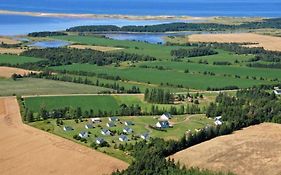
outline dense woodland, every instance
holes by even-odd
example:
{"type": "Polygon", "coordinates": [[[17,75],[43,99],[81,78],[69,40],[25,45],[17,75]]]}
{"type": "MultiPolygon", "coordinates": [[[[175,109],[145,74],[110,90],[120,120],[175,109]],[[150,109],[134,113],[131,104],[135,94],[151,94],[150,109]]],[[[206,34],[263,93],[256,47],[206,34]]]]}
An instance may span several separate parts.
{"type": "Polygon", "coordinates": [[[251,22],[245,23],[238,25],[228,25],[224,24],[208,23],[186,23],[178,22],[180,23],[159,24],[155,25],[137,26],[126,26],[120,27],[112,25],[105,25],[79,26],[70,28],[65,31],[74,32],[158,32],[181,31],[222,31],[229,30],[250,29],[271,28],[275,28],[280,29],[281,27],[281,18],[276,18],[274,19],[268,19],[264,20],[261,22],[251,22]]]}
{"type": "Polygon", "coordinates": [[[172,50],[170,54],[175,57],[177,58],[192,57],[206,56],[211,55],[218,54],[218,52],[214,50],[213,50],[209,47],[196,47],[198,48],[186,49],[183,48],[177,49],[172,50]]]}
{"type": "Polygon", "coordinates": [[[173,103],[174,99],[174,97],[172,93],[169,92],[171,91],[165,91],[162,89],[150,89],[152,90],[146,89],[144,95],[145,102],[146,101],[152,103],[164,104],[168,104],[173,103]]]}
{"type": "Polygon", "coordinates": [[[151,61],[156,60],[156,58],[149,56],[134,54],[127,53],[123,52],[106,52],[96,51],[89,49],[80,49],[60,48],[48,48],[44,49],[33,49],[25,51],[20,55],[47,59],[49,61],[46,61],[38,62],[38,66],[43,67],[53,66],[66,65],[74,63],[84,63],[95,64],[99,66],[126,61],[151,61]]]}
{"type": "Polygon", "coordinates": [[[28,34],[27,36],[32,37],[44,37],[51,36],[49,37],[54,36],[60,36],[67,35],[67,33],[61,32],[56,32],[45,31],[41,32],[33,32],[28,34]]]}

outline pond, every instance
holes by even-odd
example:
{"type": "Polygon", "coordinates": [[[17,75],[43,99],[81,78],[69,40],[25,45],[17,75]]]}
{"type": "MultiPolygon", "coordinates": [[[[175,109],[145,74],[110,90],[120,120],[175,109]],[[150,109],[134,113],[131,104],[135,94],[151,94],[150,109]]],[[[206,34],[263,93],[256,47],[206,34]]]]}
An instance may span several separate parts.
{"type": "Polygon", "coordinates": [[[55,48],[62,47],[70,45],[70,43],[65,41],[53,40],[51,41],[38,41],[31,44],[29,46],[33,47],[48,48],[55,48]]]}

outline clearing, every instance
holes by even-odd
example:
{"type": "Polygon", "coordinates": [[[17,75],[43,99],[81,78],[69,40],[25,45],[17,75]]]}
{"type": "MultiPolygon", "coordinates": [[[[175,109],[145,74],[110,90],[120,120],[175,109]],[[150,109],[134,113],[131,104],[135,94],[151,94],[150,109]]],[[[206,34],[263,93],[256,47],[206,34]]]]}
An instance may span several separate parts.
{"type": "Polygon", "coordinates": [[[200,144],[179,152],[170,157],[176,160],[174,161],[179,161],[187,166],[192,166],[209,169],[217,171],[230,171],[238,175],[263,175],[267,174],[274,175],[280,175],[281,171],[280,163],[281,165],[281,132],[280,134],[281,124],[265,123],[258,125],[249,127],[230,135],[218,137],[209,141],[200,144]]]}
{"type": "Polygon", "coordinates": [[[108,174],[118,169],[124,169],[129,165],[119,160],[73,142],[39,130],[23,124],[21,118],[18,105],[16,99],[12,96],[7,98],[0,98],[0,152],[1,162],[0,160],[1,173],[7,175],[28,174],[32,175],[43,174],[81,174],[82,171],[85,174],[108,174]]]}
{"type": "Polygon", "coordinates": [[[267,50],[277,51],[281,51],[281,38],[272,36],[262,35],[250,33],[236,33],[232,34],[196,34],[188,36],[188,41],[191,42],[210,42],[229,43],[258,43],[256,44],[246,45],[244,46],[251,47],[262,47],[267,50]]]}
{"type": "Polygon", "coordinates": [[[31,72],[37,72],[35,71],[27,70],[18,68],[6,67],[0,67],[0,77],[8,78],[12,77],[10,76],[15,73],[18,74],[22,75],[27,74],[31,72]]]}
{"type": "Polygon", "coordinates": [[[90,49],[98,51],[106,52],[110,51],[114,51],[123,49],[124,48],[112,47],[98,46],[82,45],[78,45],[74,44],[76,45],[72,45],[68,46],[71,48],[84,49],[90,49]]]}

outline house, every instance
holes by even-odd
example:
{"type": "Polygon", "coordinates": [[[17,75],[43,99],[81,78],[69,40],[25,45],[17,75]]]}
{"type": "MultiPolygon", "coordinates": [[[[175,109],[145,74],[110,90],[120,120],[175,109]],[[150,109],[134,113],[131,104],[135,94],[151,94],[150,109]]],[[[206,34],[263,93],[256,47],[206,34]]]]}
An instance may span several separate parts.
{"type": "Polygon", "coordinates": [[[87,129],[91,129],[95,127],[91,124],[86,124],[85,127],[87,129]]]}
{"type": "Polygon", "coordinates": [[[115,125],[115,123],[114,122],[110,122],[106,124],[108,128],[109,127],[114,127],[115,125]]]}
{"type": "Polygon", "coordinates": [[[123,135],[120,135],[119,139],[121,142],[125,142],[128,141],[128,137],[127,136],[122,134],[123,135]]]}
{"type": "Polygon", "coordinates": [[[106,141],[102,138],[96,138],[96,143],[100,145],[101,144],[105,142],[106,141]]]}
{"type": "Polygon", "coordinates": [[[167,120],[171,119],[171,114],[166,112],[165,114],[164,112],[164,114],[160,116],[159,120],[162,121],[169,121],[167,120]]]}
{"type": "Polygon", "coordinates": [[[221,120],[222,118],[222,116],[218,116],[213,119],[217,120],[221,120]]]}
{"type": "Polygon", "coordinates": [[[70,131],[75,130],[70,126],[64,126],[63,129],[65,131],[70,131]]]}
{"type": "Polygon", "coordinates": [[[88,132],[84,131],[82,131],[79,133],[79,137],[83,138],[87,138],[88,136],[88,132]]]}
{"type": "Polygon", "coordinates": [[[123,132],[129,134],[133,132],[133,129],[128,127],[125,127],[123,130],[123,132]]]}
{"type": "Polygon", "coordinates": [[[147,140],[149,138],[149,134],[147,133],[143,133],[145,134],[141,134],[140,137],[145,140],[147,140]]]}
{"type": "Polygon", "coordinates": [[[125,121],[125,125],[128,126],[134,125],[135,124],[131,121],[125,121]]]}
{"type": "Polygon", "coordinates": [[[170,127],[170,123],[167,121],[159,121],[156,125],[157,128],[163,128],[161,129],[165,128],[169,128],[170,127]]]}
{"type": "Polygon", "coordinates": [[[101,134],[106,135],[111,135],[111,131],[107,129],[102,129],[101,132],[101,134]]]}
{"type": "Polygon", "coordinates": [[[281,89],[277,89],[275,90],[274,91],[275,95],[281,95],[281,89]]]}
{"type": "Polygon", "coordinates": [[[97,123],[102,122],[101,118],[91,118],[91,120],[93,123],[97,123]]]}
{"type": "Polygon", "coordinates": [[[114,122],[118,121],[120,120],[116,117],[109,117],[109,121],[114,122]]]}
{"type": "Polygon", "coordinates": [[[224,123],[222,121],[218,120],[217,120],[214,122],[216,126],[222,125],[224,123]]]}

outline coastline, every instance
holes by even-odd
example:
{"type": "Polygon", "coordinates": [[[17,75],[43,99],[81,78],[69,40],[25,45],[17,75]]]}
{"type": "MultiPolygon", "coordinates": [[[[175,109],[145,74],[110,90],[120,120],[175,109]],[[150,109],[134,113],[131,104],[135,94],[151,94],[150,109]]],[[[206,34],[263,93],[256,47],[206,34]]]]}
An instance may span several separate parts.
{"type": "Polygon", "coordinates": [[[43,17],[63,18],[76,18],[101,19],[109,18],[114,19],[136,20],[184,20],[203,21],[211,20],[219,17],[214,16],[212,17],[201,17],[183,16],[170,16],[166,15],[156,16],[149,15],[143,16],[125,15],[115,14],[81,14],[61,13],[54,13],[36,12],[32,12],[24,11],[26,12],[16,11],[4,10],[0,10],[0,15],[20,15],[24,16],[43,17]]]}

